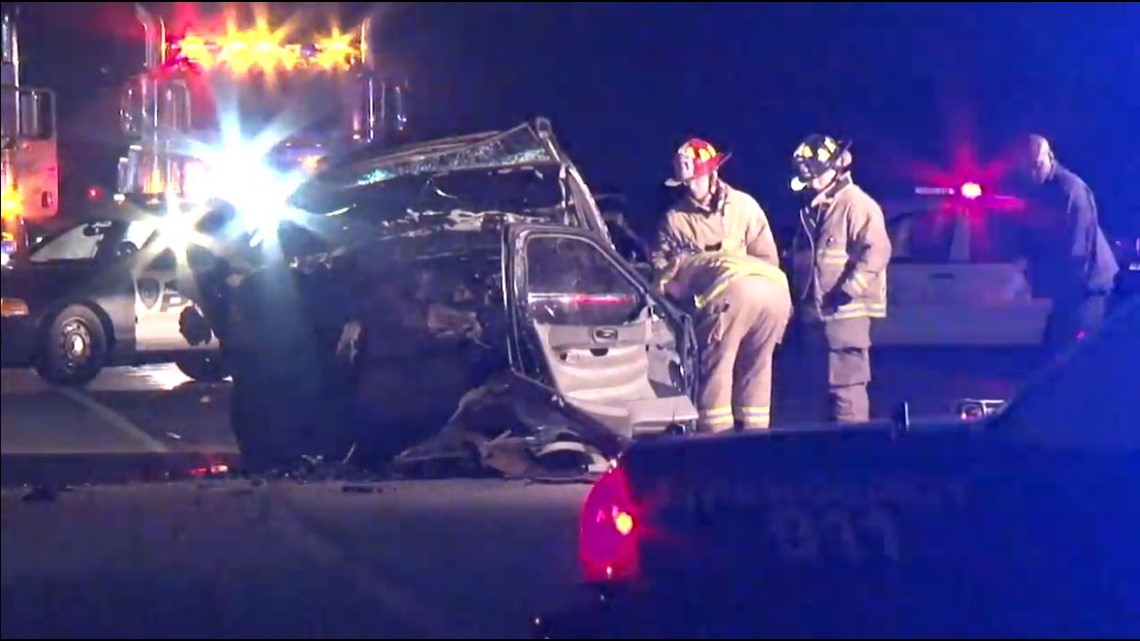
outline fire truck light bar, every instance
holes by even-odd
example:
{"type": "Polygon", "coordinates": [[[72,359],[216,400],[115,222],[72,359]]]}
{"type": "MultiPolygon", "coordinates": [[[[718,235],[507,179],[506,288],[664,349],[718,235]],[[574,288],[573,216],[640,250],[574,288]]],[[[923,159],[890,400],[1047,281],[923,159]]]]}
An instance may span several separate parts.
{"type": "Polygon", "coordinates": [[[188,64],[204,69],[225,68],[234,73],[242,73],[254,70],[292,70],[301,68],[329,71],[348,69],[362,59],[362,54],[359,33],[336,33],[305,44],[291,44],[283,42],[282,34],[263,27],[249,30],[231,30],[220,36],[208,36],[191,33],[167,43],[169,64],[188,64]]]}

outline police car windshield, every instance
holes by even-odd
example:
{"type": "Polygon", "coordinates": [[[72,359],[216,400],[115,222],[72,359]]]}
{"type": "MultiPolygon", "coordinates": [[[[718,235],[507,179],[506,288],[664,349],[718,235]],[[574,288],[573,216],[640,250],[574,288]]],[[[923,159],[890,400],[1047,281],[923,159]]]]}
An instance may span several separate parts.
{"type": "Polygon", "coordinates": [[[1135,403],[1137,374],[1140,369],[1140,301],[1132,301],[1115,313],[1100,334],[1081,344],[1029,384],[1005,410],[993,418],[991,425],[995,433],[1038,444],[1115,451],[1140,449],[1140,422],[1135,403]]]}

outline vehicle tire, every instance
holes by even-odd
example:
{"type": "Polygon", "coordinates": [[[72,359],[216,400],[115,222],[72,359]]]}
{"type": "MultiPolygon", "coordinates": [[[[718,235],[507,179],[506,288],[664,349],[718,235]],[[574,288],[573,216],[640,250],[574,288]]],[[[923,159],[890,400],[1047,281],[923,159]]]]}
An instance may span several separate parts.
{"type": "Polygon", "coordinates": [[[205,382],[209,383],[223,381],[230,373],[219,354],[188,354],[177,357],[174,363],[183,374],[197,382],[205,382]]]}
{"type": "Polygon", "coordinates": [[[93,380],[107,363],[108,353],[108,342],[103,323],[93,310],[83,305],[71,305],[60,311],[45,328],[42,335],[34,367],[42,379],[53,384],[69,386],[81,386],[93,380]]]}

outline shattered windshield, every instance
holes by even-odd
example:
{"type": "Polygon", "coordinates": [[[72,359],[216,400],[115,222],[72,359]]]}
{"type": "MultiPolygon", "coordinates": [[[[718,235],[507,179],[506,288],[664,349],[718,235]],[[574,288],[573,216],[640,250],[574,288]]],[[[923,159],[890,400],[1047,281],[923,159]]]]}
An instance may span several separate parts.
{"type": "MultiPolygon", "coordinates": [[[[348,244],[398,236],[434,235],[440,231],[484,232],[497,243],[498,233],[504,224],[525,222],[583,226],[571,193],[566,190],[559,161],[555,153],[530,125],[522,125],[506,132],[456,138],[420,144],[376,157],[343,164],[321,174],[294,194],[293,204],[308,214],[304,227],[323,238],[315,245],[348,244]]],[[[286,251],[290,254],[312,253],[310,249],[286,251]]]]}
{"type": "Polygon", "coordinates": [[[501,133],[473,136],[428,143],[337,168],[319,177],[318,182],[327,187],[338,186],[342,187],[367,186],[414,174],[436,174],[462,170],[558,164],[558,160],[548,145],[530,125],[526,124],[501,133]]]}

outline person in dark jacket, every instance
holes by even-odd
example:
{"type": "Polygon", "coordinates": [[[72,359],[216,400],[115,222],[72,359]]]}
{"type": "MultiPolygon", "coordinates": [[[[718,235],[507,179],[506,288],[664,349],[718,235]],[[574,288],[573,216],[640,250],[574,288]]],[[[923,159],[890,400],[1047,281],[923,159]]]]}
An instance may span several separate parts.
{"type": "Polygon", "coordinates": [[[1033,269],[1034,287],[1037,293],[1053,300],[1055,307],[1048,339],[1055,344],[1082,338],[1101,326],[1119,267],[1100,224],[1093,192],[1082,179],[1059,163],[1048,139],[1033,133],[1026,140],[1024,168],[1034,186],[1027,199],[1035,230],[1033,269]]]}

